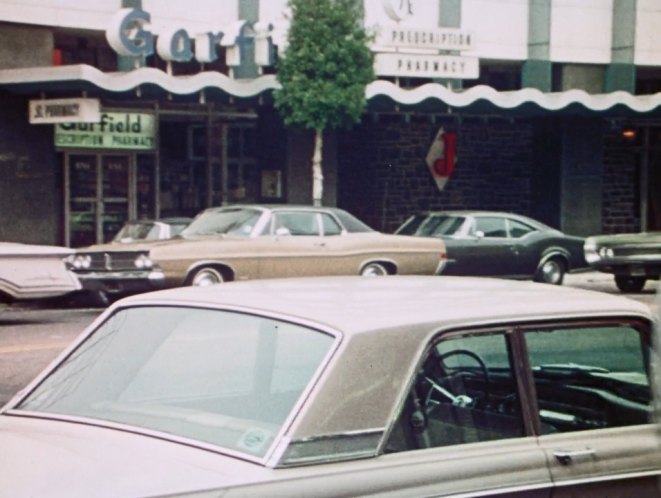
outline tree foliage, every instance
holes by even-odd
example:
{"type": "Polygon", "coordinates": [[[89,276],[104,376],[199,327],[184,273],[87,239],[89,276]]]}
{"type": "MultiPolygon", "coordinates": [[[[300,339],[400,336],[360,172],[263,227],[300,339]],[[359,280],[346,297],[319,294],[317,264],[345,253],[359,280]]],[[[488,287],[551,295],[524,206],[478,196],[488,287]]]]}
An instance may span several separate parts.
{"type": "Polygon", "coordinates": [[[287,48],[277,65],[277,77],[282,87],[274,93],[275,105],[287,126],[299,126],[318,131],[326,129],[347,128],[359,121],[366,106],[365,86],[374,79],[373,56],[368,46],[370,38],[363,24],[362,0],[289,0],[288,4],[291,14],[287,48]]]}

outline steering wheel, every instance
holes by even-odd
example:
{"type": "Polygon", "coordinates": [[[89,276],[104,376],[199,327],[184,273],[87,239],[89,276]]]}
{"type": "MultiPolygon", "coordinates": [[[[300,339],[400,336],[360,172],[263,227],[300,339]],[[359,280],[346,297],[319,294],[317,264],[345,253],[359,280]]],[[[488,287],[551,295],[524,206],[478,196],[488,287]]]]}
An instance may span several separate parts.
{"type": "Polygon", "coordinates": [[[477,400],[465,393],[454,393],[443,385],[447,385],[450,389],[459,387],[454,379],[465,375],[478,376],[482,377],[484,388],[484,396],[483,403],[487,406],[490,395],[490,379],[488,369],[483,359],[477,354],[472,351],[464,349],[456,349],[433,357],[438,361],[441,373],[437,374],[439,378],[435,379],[427,375],[423,378],[431,385],[427,394],[424,406],[428,406],[432,399],[432,395],[436,392],[444,396],[455,406],[470,407],[474,407],[477,400]],[[450,357],[459,355],[467,356],[474,360],[479,366],[479,373],[474,370],[464,366],[450,367],[446,365],[445,360],[450,357]]]}

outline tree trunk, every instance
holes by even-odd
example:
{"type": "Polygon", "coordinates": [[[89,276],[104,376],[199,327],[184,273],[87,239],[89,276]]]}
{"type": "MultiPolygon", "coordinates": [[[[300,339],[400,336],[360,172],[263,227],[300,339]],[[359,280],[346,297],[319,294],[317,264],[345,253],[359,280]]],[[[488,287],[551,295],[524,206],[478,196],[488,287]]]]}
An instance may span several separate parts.
{"type": "Polygon", "coordinates": [[[313,178],[313,206],[322,206],[323,190],[322,157],[323,137],[323,130],[317,129],[315,132],[315,137],[313,157],[313,166],[312,170],[313,178]]]}

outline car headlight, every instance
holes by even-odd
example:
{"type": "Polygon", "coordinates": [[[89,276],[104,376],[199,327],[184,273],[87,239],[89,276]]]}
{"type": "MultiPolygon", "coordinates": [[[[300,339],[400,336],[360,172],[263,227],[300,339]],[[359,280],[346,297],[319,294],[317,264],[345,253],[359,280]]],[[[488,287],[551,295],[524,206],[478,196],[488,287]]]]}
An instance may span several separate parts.
{"type": "Polygon", "coordinates": [[[610,258],[614,257],[614,252],[612,248],[608,247],[601,247],[598,252],[601,257],[604,258],[610,258]]]}
{"type": "Polygon", "coordinates": [[[600,256],[597,251],[596,244],[587,242],[584,245],[584,253],[585,259],[588,263],[592,263],[596,262],[600,260],[600,256]]]}
{"type": "Polygon", "coordinates": [[[134,261],[134,263],[135,267],[139,269],[146,269],[151,268],[153,267],[153,263],[152,261],[147,254],[139,254],[134,261]]]}
{"type": "Polygon", "coordinates": [[[90,255],[84,254],[75,254],[68,256],[65,260],[69,267],[74,270],[78,270],[89,269],[91,266],[92,259],[90,255]]]}

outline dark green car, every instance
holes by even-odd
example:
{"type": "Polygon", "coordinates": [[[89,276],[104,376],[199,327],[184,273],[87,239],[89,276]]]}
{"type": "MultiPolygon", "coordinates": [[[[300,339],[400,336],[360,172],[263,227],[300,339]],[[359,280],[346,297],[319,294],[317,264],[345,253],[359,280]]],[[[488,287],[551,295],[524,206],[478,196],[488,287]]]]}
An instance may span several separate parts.
{"type": "Polygon", "coordinates": [[[648,279],[658,280],[661,274],[661,232],[629,233],[622,234],[593,236],[586,239],[584,246],[585,259],[591,267],[601,272],[614,274],[615,282],[618,288],[623,292],[638,292],[642,291],[648,279]]]}

